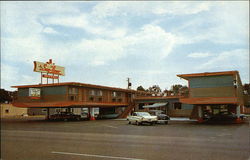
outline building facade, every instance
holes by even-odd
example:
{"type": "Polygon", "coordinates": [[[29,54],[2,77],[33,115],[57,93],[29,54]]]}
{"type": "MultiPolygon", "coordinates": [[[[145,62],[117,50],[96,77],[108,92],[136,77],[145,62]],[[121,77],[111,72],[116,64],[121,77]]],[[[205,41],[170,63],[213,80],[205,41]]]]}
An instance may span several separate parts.
{"type": "Polygon", "coordinates": [[[128,89],[124,89],[104,86],[88,84],[72,82],[65,83],[45,84],[35,85],[13,86],[13,87],[18,89],[17,97],[12,104],[18,107],[29,108],[47,108],[47,115],[51,115],[50,110],[54,110],[56,108],[66,108],[70,109],[75,108],[88,108],[90,111],[92,116],[94,116],[94,108],[100,108],[100,110],[103,114],[112,112],[111,110],[115,113],[120,114],[126,110],[129,106],[133,105],[133,98],[137,96],[142,96],[151,95],[149,93],[128,89]]]}
{"type": "Polygon", "coordinates": [[[200,122],[204,121],[207,114],[212,114],[213,116],[225,114],[235,114],[239,118],[241,113],[243,113],[244,107],[243,88],[240,77],[238,71],[227,71],[225,72],[208,72],[204,73],[186,74],[176,75],[182,78],[188,80],[189,88],[189,97],[181,98],[180,101],[187,104],[193,104],[194,108],[192,112],[191,118],[197,118],[200,122]]]}

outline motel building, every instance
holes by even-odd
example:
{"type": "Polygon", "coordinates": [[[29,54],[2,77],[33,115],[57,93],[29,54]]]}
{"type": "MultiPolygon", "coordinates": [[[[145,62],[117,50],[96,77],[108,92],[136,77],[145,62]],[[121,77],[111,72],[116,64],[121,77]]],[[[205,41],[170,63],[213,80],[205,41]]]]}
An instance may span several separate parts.
{"type": "Polygon", "coordinates": [[[188,81],[189,92],[188,96],[152,96],[151,93],[133,90],[128,85],[128,89],[117,88],[98,85],[73,82],[59,82],[59,76],[65,76],[64,67],[57,66],[50,60],[45,63],[34,61],[34,71],[41,73],[41,83],[33,85],[11,86],[18,89],[16,98],[12,104],[17,107],[26,108],[30,111],[40,110],[46,114],[49,120],[50,115],[64,111],[71,112],[81,115],[93,120],[99,115],[99,117],[103,117],[106,115],[112,115],[112,118],[125,118],[134,111],[145,111],[158,109],[162,110],[171,117],[185,117],[198,120],[198,122],[205,122],[210,117],[215,117],[220,118],[229,115],[234,115],[236,123],[241,121],[241,113],[244,113],[245,108],[244,103],[243,88],[238,71],[214,72],[210,72],[190,74],[181,74],[177,76],[188,81]],[[47,84],[43,84],[43,79],[47,80],[47,84]],[[48,83],[50,78],[52,79],[52,83],[48,83]]]}
{"type": "Polygon", "coordinates": [[[26,108],[33,108],[46,109],[48,118],[51,114],[62,111],[66,110],[72,112],[80,114],[85,113],[90,113],[90,119],[94,119],[97,110],[99,115],[112,114],[119,116],[119,115],[124,117],[126,112],[128,114],[129,109],[133,108],[133,99],[137,96],[145,96],[149,93],[139,92],[134,90],[117,88],[97,85],[88,84],[73,82],[63,82],[65,83],[43,84],[34,85],[12,86],[18,89],[17,98],[13,103],[14,106],[26,108]],[[39,94],[37,96],[31,95],[31,92],[35,92],[39,94]]]}
{"type": "Polygon", "coordinates": [[[244,104],[243,86],[238,71],[228,71],[224,72],[209,72],[205,73],[185,74],[176,75],[188,81],[189,91],[189,97],[180,98],[180,102],[182,103],[194,105],[190,118],[194,118],[201,122],[205,122],[210,115],[219,119],[225,116],[230,115],[236,115],[237,119],[234,121],[239,122],[243,119],[240,118],[245,109],[244,104]]]}

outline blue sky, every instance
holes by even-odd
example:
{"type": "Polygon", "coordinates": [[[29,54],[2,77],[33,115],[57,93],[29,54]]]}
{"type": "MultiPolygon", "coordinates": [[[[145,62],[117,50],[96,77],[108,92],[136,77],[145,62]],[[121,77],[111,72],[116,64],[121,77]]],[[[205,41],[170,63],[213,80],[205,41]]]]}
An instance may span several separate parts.
{"type": "Polygon", "coordinates": [[[131,78],[132,88],[136,89],[141,84],[145,89],[155,84],[164,89],[169,89],[174,84],[188,84],[185,80],[178,78],[177,74],[239,70],[242,83],[249,83],[249,1],[238,2],[234,1],[215,2],[205,1],[198,2],[174,1],[143,2],[139,1],[99,2],[26,2],[1,2],[1,89],[15,90],[9,86],[17,85],[36,84],[40,83],[40,74],[33,71],[33,61],[47,62],[50,58],[58,65],[66,67],[66,76],[60,78],[60,82],[78,82],[125,88],[127,76],[131,78]]]}

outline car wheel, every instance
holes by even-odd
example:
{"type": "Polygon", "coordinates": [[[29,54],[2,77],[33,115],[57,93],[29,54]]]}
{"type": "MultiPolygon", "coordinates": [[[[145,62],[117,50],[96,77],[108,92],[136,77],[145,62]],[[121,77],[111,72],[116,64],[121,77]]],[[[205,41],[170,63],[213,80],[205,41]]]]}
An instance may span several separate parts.
{"type": "Polygon", "coordinates": [[[166,126],[168,123],[168,121],[165,121],[166,126]]]}
{"type": "Polygon", "coordinates": [[[140,122],[136,121],[136,125],[139,126],[140,124],[140,122]]]}
{"type": "Polygon", "coordinates": [[[129,122],[128,120],[128,124],[131,124],[130,120],[129,122]]]}

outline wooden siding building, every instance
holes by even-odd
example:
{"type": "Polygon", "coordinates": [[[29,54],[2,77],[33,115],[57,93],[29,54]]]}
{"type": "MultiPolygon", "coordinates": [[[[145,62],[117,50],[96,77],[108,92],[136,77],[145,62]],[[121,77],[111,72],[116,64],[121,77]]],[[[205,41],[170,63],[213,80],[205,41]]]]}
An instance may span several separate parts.
{"type": "Polygon", "coordinates": [[[115,112],[122,114],[127,108],[133,104],[133,98],[137,96],[146,96],[151,94],[145,92],[137,91],[129,89],[124,89],[104,86],[89,84],[80,83],[74,82],[68,82],[64,83],[44,84],[35,85],[14,86],[13,87],[18,89],[17,97],[12,104],[17,107],[32,108],[47,108],[49,116],[49,109],[52,108],[102,108],[101,110],[104,112],[103,108],[108,108],[115,107],[115,112]],[[30,94],[30,90],[35,88],[40,92],[37,97],[31,96],[30,94]]]}
{"type": "Polygon", "coordinates": [[[192,104],[195,105],[192,114],[191,118],[196,118],[202,122],[204,115],[207,110],[214,113],[221,113],[224,109],[224,111],[228,111],[233,114],[237,114],[238,117],[242,112],[243,114],[244,107],[243,88],[241,80],[238,71],[227,71],[225,72],[210,72],[190,74],[186,74],[176,75],[182,78],[188,80],[189,90],[189,97],[180,99],[180,102],[188,104],[192,104]]]}

